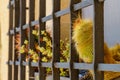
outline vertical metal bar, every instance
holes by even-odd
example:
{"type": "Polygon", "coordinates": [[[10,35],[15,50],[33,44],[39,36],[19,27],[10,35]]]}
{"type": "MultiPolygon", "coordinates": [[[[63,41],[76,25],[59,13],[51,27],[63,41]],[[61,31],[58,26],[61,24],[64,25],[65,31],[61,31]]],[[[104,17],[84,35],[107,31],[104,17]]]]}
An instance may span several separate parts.
{"type": "Polygon", "coordinates": [[[52,0],[53,2],[53,14],[52,12],[53,16],[52,15],[53,19],[53,35],[52,39],[53,43],[52,42],[53,46],[53,51],[52,64],[52,68],[53,80],[60,80],[60,73],[58,68],[55,68],[54,63],[56,62],[60,62],[60,17],[56,18],[58,17],[55,17],[55,12],[59,11],[60,9],[60,0],[52,0]]]}
{"type": "MultiPolygon", "coordinates": [[[[77,70],[73,69],[73,64],[74,62],[78,62],[79,61],[79,57],[78,57],[75,49],[74,46],[72,39],[72,33],[73,35],[72,30],[72,28],[73,24],[72,26],[73,20],[74,19],[75,19],[79,12],[80,11],[74,11],[73,6],[75,4],[81,1],[79,0],[70,0],[70,17],[71,21],[70,26],[71,24],[70,29],[70,45],[71,43],[70,50],[70,69],[69,67],[70,73],[70,80],[79,80],[78,73],[79,75],[79,70],[77,70]]],[[[79,13],[79,15],[80,15],[80,14],[79,13]]]]}
{"type": "MultiPolygon", "coordinates": [[[[34,26],[31,26],[31,21],[34,21],[35,19],[35,0],[30,0],[29,3],[30,10],[29,11],[29,22],[30,26],[29,37],[29,48],[34,50],[35,46],[34,48],[34,35],[32,34],[32,30],[34,30],[34,26]]],[[[34,78],[34,69],[31,65],[31,59],[29,59],[29,80],[34,80],[33,76],[34,78]]]]}
{"type": "Polygon", "coordinates": [[[93,27],[94,35],[94,41],[93,39],[94,43],[94,63],[93,61],[94,67],[94,80],[104,80],[103,73],[103,72],[98,71],[98,65],[99,63],[103,63],[104,61],[104,53],[103,55],[104,51],[104,2],[99,2],[99,0],[94,0],[94,29],[93,27]]]}
{"type": "MultiPolygon", "coordinates": [[[[9,47],[7,48],[9,48],[8,52],[9,50],[8,55],[8,61],[12,60],[13,56],[12,57],[13,53],[13,35],[9,35],[9,47]]],[[[9,32],[12,28],[13,30],[13,6],[10,6],[9,13],[9,32]]],[[[9,65],[8,63],[8,80],[12,80],[12,76],[13,70],[12,65],[9,65]]],[[[11,1],[12,0],[10,0],[10,1],[11,1]]]]}
{"type": "MultiPolygon", "coordinates": [[[[39,42],[40,47],[45,47],[45,44],[42,42],[40,42],[40,38],[42,38],[41,31],[44,30],[45,30],[45,21],[43,24],[41,20],[44,16],[45,18],[46,12],[46,0],[40,0],[39,7],[39,35],[40,35],[38,40],[39,42]]],[[[45,80],[46,74],[46,68],[41,67],[41,64],[42,60],[41,62],[42,56],[42,55],[43,54],[39,53],[39,59],[40,57],[39,62],[39,68],[38,66],[39,70],[39,80],[45,80]]]]}
{"type": "MultiPolygon", "coordinates": [[[[26,40],[26,36],[25,33],[26,35],[26,30],[22,30],[22,26],[25,25],[26,21],[26,0],[20,0],[20,25],[19,26],[21,30],[20,29],[20,34],[21,38],[20,36],[21,41],[20,45],[21,47],[24,43],[25,38],[26,40]]],[[[25,68],[26,67],[22,65],[22,62],[26,60],[26,58],[25,53],[21,55],[20,53],[20,75],[19,73],[20,77],[20,80],[25,80],[26,75],[25,71],[26,73],[25,68]]]]}
{"type": "MultiPolygon", "coordinates": [[[[19,19],[20,11],[19,4],[19,0],[15,0],[15,21],[14,19],[15,23],[14,21],[15,26],[14,24],[15,28],[19,26],[19,19]]],[[[13,76],[14,79],[12,80],[18,80],[18,66],[14,64],[14,78],[13,76]]],[[[17,61],[18,61],[18,55],[16,50],[14,48],[14,62],[17,61]]],[[[15,33],[14,38],[14,40],[16,39],[15,37],[17,37],[15,36],[19,34],[20,33],[15,33]]],[[[16,44],[15,40],[14,43],[15,41],[14,45],[16,45],[16,44]]]]}

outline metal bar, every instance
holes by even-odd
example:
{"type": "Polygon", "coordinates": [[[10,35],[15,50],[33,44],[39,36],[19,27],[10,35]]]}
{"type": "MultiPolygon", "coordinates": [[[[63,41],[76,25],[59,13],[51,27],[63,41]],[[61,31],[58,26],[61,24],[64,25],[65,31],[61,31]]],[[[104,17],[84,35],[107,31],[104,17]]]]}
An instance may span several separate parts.
{"type": "Polygon", "coordinates": [[[23,30],[28,28],[29,26],[29,24],[27,24],[23,25],[23,29],[22,27],[23,30]]]}
{"type": "Polygon", "coordinates": [[[20,27],[16,27],[15,30],[17,32],[21,31],[20,30],[20,27]]]}
{"type": "MultiPolygon", "coordinates": [[[[39,7],[39,35],[38,42],[40,47],[45,47],[45,43],[39,40],[43,38],[42,33],[41,35],[41,31],[45,31],[45,27],[46,25],[44,24],[46,23],[41,20],[46,14],[46,0],[40,0],[39,5],[40,9],[39,7]]],[[[39,70],[39,80],[45,80],[46,76],[46,68],[44,67],[42,67],[42,60],[41,60],[43,56],[42,53],[39,53],[39,59],[40,57],[39,62],[39,68],[38,66],[39,70]]],[[[47,64],[46,65],[47,67],[47,64]]]]}
{"type": "MultiPolygon", "coordinates": [[[[91,5],[93,5],[93,0],[86,0],[79,3],[75,4],[73,4],[74,10],[74,11],[87,7],[91,5]]],[[[70,8],[65,9],[60,11],[58,11],[53,14],[54,15],[56,16],[54,17],[59,17],[64,15],[70,13],[70,8]]],[[[42,22],[45,22],[49,20],[53,19],[52,16],[52,15],[48,15],[49,16],[44,16],[40,18],[42,22]]],[[[36,21],[32,21],[31,24],[33,26],[40,23],[39,22],[37,19],[36,21]]],[[[26,25],[23,26],[23,29],[25,29],[30,26],[26,24],[26,25]]],[[[12,32],[11,34],[13,34],[12,32]]]]}
{"type": "Polygon", "coordinates": [[[94,20],[93,35],[93,43],[94,41],[93,45],[94,49],[93,48],[94,52],[93,53],[94,57],[93,61],[94,67],[94,78],[93,76],[94,80],[103,80],[104,78],[103,72],[98,71],[98,65],[99,63],[103,63],[104,61],[104,53],[103,55],[104,51],[104,8],[103,10],[104,6],[104,2],[99,2],[98,0],[94,0],[94,20]]]}
{"type": "Polygon", "coordinates": [[[10,32],[11,35],[15,34],[14,33],[14,29],[11,29],[10,32]]]}
{"type": "MultiPolygon", "coordinates": [[[[21,38],[20,43],[21,41],[20,45],[21,47],[24,43],[24,40],[28,40],[27,37],[28,36],[24,34],[26,34],[26,30],[22,30],[22,26],[26,24],[26,0],[20,0],[20,26],[19,24],[20,28],[19,26],[20,30],[19,28],[20,32],[20,40],[21,38]]],[[[20,74],[18,75],[20,75],[19,79],[21,80],[25,80],[26,76],[26,67],[22,65],[22,62],[26,60],[26,57],[25,52],[24,54],[20,54],[20,60],[19,58],[20,66],[20,72],[19,70],[20,74]]]]}
{"type": "Polygon", "coordinates": [[[24,61],[23,60],[22,65],[25,66],[29,65],[29,62],[26,62],[24,61]]]}
{"type": "Polygon", "coordinates": [[[52,19],[52,15],[48,15],[48,16],[42,18],[41,21],[44,22],[45,22],[52,19]]]}
{"type": "Polygon", "coordinates": [[[41,67],[47,67],[52,68],[52,63],[46,63],[42,62],[41,65],[41,67]]]}
{"type": "Polygon", "coordinates": [[[70,26],[71,24],[69,32],[70,31],[69,33],[70,35],[69,39],[70,37],[69,41],[70,39],[70,45],[71,43],[70,50],[70,65],[69,69],[70,73],[70,80],[79,80],[78,75],[79,71],[74,69],[74,65],[73,64],[74,62],[78,62],[79,60],[79,58],[76,52],[74,45],[72,41],[72,34],[73,36],[72,29],[73,24],[72,26],[73,20],[74,19],[76,18],[76,15],[78,15],[78,11],[74,12],[74,8],[73,5],[81,1],[82,0],[70,0],[70,6],[69,4],[70,8],[70,26]],[[74,15],[73,16],[73,14],[74,14],[74,15]]]}
{"type": "MultiPolygon", "coordinates": [[[[35,0],[30,0],[29,3],[29,8],[30,6],[29,13],[29,26],[30,24],[29,28],[30,26],[29,37],[29,49],[35,50],[33,49],[35,49],[34,44],[34,40],[35,38],[33,34],[32,35],[32,30],[34,30],[34,28],[35,27],[31,26],[31,22],[35,20],[35,0]]],[[[34,77],[34,67],[31,66],[31,59],[29,59],[29,76],[29,80],[34,80],[31,78],[30,77],[34,77]]]]}
{"type": "MultiPolygon", "coordinates": [[[[11,35],[9,35],[9,43],[8,47],[9,45],[8,50],[9,48],[8,53],[8,61],[11,61],[13,58],[13,36],[11,35]]],[[[9,29],[10,31],[13,27],[13,6],[10,6],[9,13],[9,29]]],[[[8,80],[12,80],[12,76],[13,70],[12,66],[10,65],[8,65],[8,80]]],[[[10,1],[12,0],[8,0],[10,1]]],[[[10,62],[8,63],[10,64],[10,62]]]]}
{"type": "Polygon", "coordinates": [[[56,17],[55,15],[55,11],[56,12],[60,10],[60,4],[61,6],[60,1],[61,0],[55,0],[51,1],[53,2],[53,12],[52,13],[53,17],[52,15],[53,21],[53,33],[52,42],[53,46],[52,51],[53,55],[52,56],[52,74],[53,80],[60,80],[60,73],[59,69],[54,66],[54,63],[59,62],[60,62],[60,17],[56,17]]]}
{"type": "Polygon", "coordinates": [[[86,0],[82,1],[79,3],[73,5],[74,7],[74,11],[87,7],[91,5],[93,5],[93,0],[86,0]]]}
{"type": "Polygon", "coordinates": [[[54,62],[54,66],[57,68],[69,68],[70,64],[66,62],[67,63],[60,63],[56,62],[55,64],[54,62]]]}
{"type": "Polygon", "coordinates": [[[31,26],[34,26],[39,24],[39,20],[36,20],[31,22],[31,26]]]}
{"type": "Polygon", "coordinates": [[[38,67],[40,65],[36,62],[35,64],[35,62],[31,62],[31,66],[34,67],[38,67]]]}
{"type": "Polygon", "coordinates": [[[98,69],[100,71],[107,71],[120,72],[120,64],[99,64],[98,69]]]}
{"type": "Polygon", "coordinates": [[[14,62],[10,60],[8,64],[11,65],[15,64],[14,63],[14,62]]]}
{"type": "Polygon", "coordinates": [[[15,0],[10,0],[10,2],[8,6],[9,10],[11,6],[12,8],[15,3],[15,0]]]}
{"type": "MultiPolygon", "coordinates": [[[[15,23],[14,21],[14,27],[15,25],[14,30],[15,30],[15,28],[19,26],[19,20],[20,16],[19,18],[20,14],[20,5],[19,0],[15,0],[15,5],[14,3],[15,7],[15,15],[14,19],[15,23]]],[[[18,80],[18,76],[19,78],[18,73],[18,66],[14,64],[13,66],[14,68],[14,72],[13,76],[14,74],[13,80],[18,80]]],[[[17,48],[14,48],[14,62],[19,60],[18,54],[17,51],[18,51],[17,48]]],[[[14,40],[14,45],[15,47],[17,42],[15,41],[19,38],[16,38],[17,35],[19,35],[19,33],[14,33],[14,38],[15,42],[14,40]]],[[[13,31],[15,32],[17,31],[13,31]]]]}
{"type": "Polygon", "coordinates": [[[15,61],[15,65],[19,65],[18,66],[20,65],[20,61],[15,61]]]}
{"type": "Polygon", "coordinates": [[[73,63],[74,65],[74,69],[82,69],[93,70],[93,64],[81,63],[73,63]]]}
{"type": "Polygon", "coordinates": [[[70,8],[68,8],[63,10],[62,10],[55,13],[55,16],[58,17],[62,16],[66,14],[70,13],[70,8]]]}

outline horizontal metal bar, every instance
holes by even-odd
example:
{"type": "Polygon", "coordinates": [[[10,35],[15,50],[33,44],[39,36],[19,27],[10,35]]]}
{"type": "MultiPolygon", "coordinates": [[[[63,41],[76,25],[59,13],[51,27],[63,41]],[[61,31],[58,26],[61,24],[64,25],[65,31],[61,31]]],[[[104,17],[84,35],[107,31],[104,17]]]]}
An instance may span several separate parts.
{"type": "Polygon", "coordinates": [[[15,61],[15,65],[20,65],[20,62],[19,61],[15,61]]]}
{"type": "Polygon", "coordinates": [[[14,0],[10,1],[10,2],[7,8],[10,9],[10,5],[11,6],[15,4],[15,0],[14,0]]]}
{"type": "Polygon", "coordinates": [[[93,70],[93,64],[81,63],[73,63],[74,67],[74,69],[82,69],[93,70]]]}
{"type": "Polygon", "coordinates": [[[79,3],[75,4],[74,5],[74,11],[87,7],[91,5],[93,5],[93,0],[86,0],[79,3]]]}
{"type": "Polygon", "coordinates": [[[20,31],[20,27],[17,27],[15,28],[17,33],[18,32],[20,31]]]}
{"type": "Polygon", "coordinates": [[[70,8],[68,8],[63,10],[62,10],[55,13],[55,16],[58,17],[62,16],[66,14],[70,13],[70,8]]]}
{"type": "Polygon", "coordinates": [[[48,16],[42,18],[41,21],[44,22],[45,22],[52,19],[52,15],[48,15],[48,16]]]}
{"type": "Polygon", "coordinates": [[[28,28],[29,26],[29,24],[25,24],[25,26],[24,24],[22,28],[23,30],[28,28]]]}
{"type": "Polygon", "coordinates": [[[11,32],[10,33],[11,35],[14,34],[14,29],[9,31],[11,32]]]}
{"type": "Polygon", "coordinates": [[[22,65],[25,66],[29,65],[29,62],[26,62],[24,61],[23,60],[22,65]]]}
{"type": "Polygon", "coordinates": [[[107,71],[120,72],[120,64],[99,64],[98,69],[100,71],[107,71]]]}
{"type": "Polygon", "coordinates": [[[58,62],[53,65],[57,68],[69,68],[70,67],[70,63],[65,62],[67,63],[62,63],[58,62]]]}
{"type": "Polygon", "coordinates": [[[39,66],[38,62],[31,62],[31,66],[34,67],[38,67],[39,66]]]}
{"type": "Polygon", "coordinates": [[[34,26],[39,24],[39,20],[36,20],[31,22],[31,26],[34,26]]]}
{"type": "Polygon", "coordinates": [[[14,62],[10,60],[11,61],[8,61],[9,66],[10,65],[13,65],[14,63],[14,62]]]}
{"type": "Polygon", "coordinates": [[[11,5],[15,4],[15,0],[13,0],[10,2],[10,6],[11,5]]]}
{"type": "MultiPolygon", "coordinates": [[[[93,0],[86,0],[84,1],[83,1],[79,3],[73,5],[74,7],[74,9],[75,11],[85,7],[89,6],[93,4],[93,0]]],[[[55,13],[56,18],[57,17],[60,17],[61,16],[69,13],[70,12],[70,8],[69,8],[62,10],[55,13]]],[[[42,18],[41,21],[44,22],[45,22],[52,19],[52,15],[48,15],[48,16],[42,18]]],[[[32,21],[31,24],[33,26],[37,25],[38,23],[39,25],[39,20],[35,20],[37,21],[32,21]]],[[[25,29],[29,27],[29,24],[25,24],[22,28],[23,29],[25,29]]],[[[10,31],[10,34],[14,34],[14,32],[12,31],[10,31]]],[[[18,29],[17,33],[19,31],[18,29]]],[[[13,5],[13,2],[12,3],[13,5]]]]}
{"type": "Polygon", "coordinates": [[[52,68],[52,63],[41,63],[42,67],[47,67],[52,68]]]}

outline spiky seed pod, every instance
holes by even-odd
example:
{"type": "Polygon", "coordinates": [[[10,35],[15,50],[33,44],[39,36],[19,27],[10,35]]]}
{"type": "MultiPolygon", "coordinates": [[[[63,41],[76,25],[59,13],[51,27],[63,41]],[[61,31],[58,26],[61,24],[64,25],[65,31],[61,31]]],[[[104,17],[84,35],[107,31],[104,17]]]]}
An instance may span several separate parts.
{"type": "Polygon", "coordinates": [[[76,49],[79,54],[80,58],[82,58],[84,62],[91,63],[93,60],[93,33],[92,22],[89,20],[82,20],[79,18],[77,19],[76,19],[73,25],[73,29],[74,27],[73,32],[73,37],[72,37],[75,43],[75,45],[76,49]]]}
{"type": "MultiPolygon", "coordinates": [[[[75,47],[80,57],[84,62],[88,63],[92,63],[93,59],[93,26],[92,21],[88,20],[83,20],[79,17],[80,18],[77,18],[73,24],[73,36],[72,38],[75,43],[75,47]]],[[[107,63],[116,63],[115,59],[113,58],[113,54],[111,53],[116,52],[112,49],[110,50],[107,45],[108,44],[104,43],[104,62],[107,63]]],[[[118,72],[109,72],[105,71],[104,80],[111,80],[115,78],[120,76],[120,72],[116,73],[118,72]]],[[[90,72],[92,73],[87,75],[89,76],[93,76],[90,74],[94,73],[91,71],[90,72]]],[[[84,80],[88,80],[89,79],[86,79],[90,77],[85,77],[84,80]]],[[[118,49],[118,46],[117,47],[118,49]]]]}

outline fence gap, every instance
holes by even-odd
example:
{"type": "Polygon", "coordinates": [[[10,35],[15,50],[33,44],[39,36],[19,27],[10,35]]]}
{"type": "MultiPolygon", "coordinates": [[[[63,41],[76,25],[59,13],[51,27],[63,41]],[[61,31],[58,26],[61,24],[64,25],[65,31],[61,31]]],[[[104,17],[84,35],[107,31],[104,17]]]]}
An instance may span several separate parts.
{"type": "MultiPolygon", "coordinates": [[[[45,43],[41,42],[40,39],[44,37],[41,35],[41,31],[43,31],[44,30],[45,32],[45,22],[42,22],[41,19],[46,16],[46,0],[40,0],[39,3],[39,35],[38,42],[40,47],[45,47],[45,43]]],[[[42,59],[41,61],[42,57],[42,53],[39,53],[39,67],[38,65],[39,73],[39,80],[45,80],[46,74],[46,68],[42,67],[41,62],[42,64],[42,59]]]]}
{"type": "Polygon", "coordinates": [[[55,68],[54,64],[57,62],[60,62],[60,17],[56,17],[55,15],[55,11],[56,12],[60,10],[60,0],[52,0],[53,2],[53,10],[52,14],[53,20],[53,30],[52,43],[53,47],[52,52],[53,50],[52,61],[52,70],[53,80],[60,80],[60,72],[58,68],[55,68]]]}
{"type": "MultiPolygon", "coordinates": [[[[13,58],[12,54],[13,56],[13,35],[9,35],[9,46],[8,44],[9,48],[8,52],[9,50],[8,55],[8,80],[12,80],[13,69],[11,64],[10,66],[10,60],[11,62],[13,58]]],[[[9,13],[9,32],[12,28],[13,30],[13,6],[10,6],[9,13]]],[[[9,1],[9,5],[10,3],[11,0],[9,1]]],[[[11,32],[7,33],[10,34],[10,33],[11,32]]]]}
{"type": "MultiPolygon", "coordinates": [[[[35,50],[33,49],[35,49],[34,44],[34,39],[35,39],[33,34],[32,33],[33,29],[34,31],[34,26],[31,26],[31,22],[35,20],[35,0],[30,0],[29,3],[29,22],[30,26],[28,27],[30,27],[29,34],[29,49],[35,50]]],[[[29,80],[34,80],[34,67],[31,66],[31,59],[29,59],[29,80]]]]}
{"type": "Polygon", "coordinates": [[[94,63],[93,61],[94,67],[94,80],[104,80],[104,76],[102,71],[98,71],[98,64],[100,63],[104,63],[104,10],[103,12],[104,8],[104,2],[99,2],[99,0],[94,0],[94,26],[93,31],[94,39],[93,37],[94,45],[93,43],[94,47],[94,63]]]}

